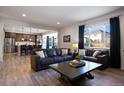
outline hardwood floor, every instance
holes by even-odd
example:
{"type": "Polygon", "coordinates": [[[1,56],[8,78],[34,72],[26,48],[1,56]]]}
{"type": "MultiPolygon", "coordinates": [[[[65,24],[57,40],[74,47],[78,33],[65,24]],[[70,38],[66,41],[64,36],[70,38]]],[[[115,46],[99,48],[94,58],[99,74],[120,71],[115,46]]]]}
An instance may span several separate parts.
{"type": "MultiPolygon", "coordinates": [[[[60,83],[58,79],[59,75],[59,74],[53,70],[51,69],[44,70],[39,72],[33,72],[35,71],[31,70],[30,63],[30,56],[18,56],[15,54],[5,54],[4,59],[4,63],[0,63],[0,85],[3,86],[9,85],[12,86],[62,86],[61,81],[60,83]]],[[[92,80],[86,79],[81,79],[77,81],[75,85],[90,86],[105,86],[114,85],[118,86],[122,85],[123,87],[124,83],[124,71],[117,69],[107,68],[109,69],[103,70],[105,71],[96,70],[91,73],[96,77],[92,80]]]]}

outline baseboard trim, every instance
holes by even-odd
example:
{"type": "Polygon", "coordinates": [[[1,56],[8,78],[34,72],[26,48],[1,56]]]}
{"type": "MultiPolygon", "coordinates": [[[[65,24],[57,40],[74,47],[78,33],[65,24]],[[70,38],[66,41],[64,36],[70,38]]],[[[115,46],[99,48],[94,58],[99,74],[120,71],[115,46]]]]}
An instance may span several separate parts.
{"type": "Polygon", "coordinates": [[[124,66],[121,66],[121,70],[124,70],[124,66]]]}

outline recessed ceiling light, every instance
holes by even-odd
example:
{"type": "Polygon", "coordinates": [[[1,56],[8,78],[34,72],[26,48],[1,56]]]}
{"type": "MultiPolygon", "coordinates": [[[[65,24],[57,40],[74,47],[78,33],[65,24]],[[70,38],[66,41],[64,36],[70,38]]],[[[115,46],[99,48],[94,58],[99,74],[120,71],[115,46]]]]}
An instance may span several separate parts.
{"type": "Polygon", "coordinates": [[[60,22],[57,22],[57,24],[60,24],[60,22]]]}
{"type": "Polygon", "coordinates": [[[26,14],[23,13],[22,16],[25,17],[26,17],[26,14]]]}

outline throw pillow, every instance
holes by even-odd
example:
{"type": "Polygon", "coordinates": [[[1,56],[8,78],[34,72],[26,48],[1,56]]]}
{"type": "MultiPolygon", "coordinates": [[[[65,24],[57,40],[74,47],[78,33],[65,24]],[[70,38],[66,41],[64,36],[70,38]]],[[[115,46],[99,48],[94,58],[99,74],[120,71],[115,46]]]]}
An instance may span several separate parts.
{"type": "Polygon", "coordinates": [[[85,56],[85,49],[79,49],[79,55],[85,56]]]}
{"type": "Polygon", "coordinates": [[[61,49],[56,49],[56,52],[57,56],[61,56],[62,52],[61,49]]]}
{"type": "Polygon", "coordinates": [[[62,55],[67,55],[68,53],[68,49],[62,49],[62,55]]]}
{"type": "Polygon", "coordinates": [[[45,58],[44,52],[43,51],[39,51],[35,53],[42,58],[45,58]]]}
{"type": "Polygon", "coordinates": [[[47,52],[47,56],[49,57],[53,57],[57,55],[56,52],[56,50],[54,49],[48,49],[47,52]]]}
{"type": "Polygon", "coordinates": [[[100,51],[96,51],[93,53],[93,57],[97,57],[100,53],[100,51]]]}

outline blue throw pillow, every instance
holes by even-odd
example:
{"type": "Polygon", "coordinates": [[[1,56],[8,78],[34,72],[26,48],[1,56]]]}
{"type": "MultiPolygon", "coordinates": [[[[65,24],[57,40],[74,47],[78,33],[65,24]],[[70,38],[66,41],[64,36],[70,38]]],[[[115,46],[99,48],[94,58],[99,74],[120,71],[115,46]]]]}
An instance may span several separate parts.
{"type": "Polygon", "coordinates": [[[60,55],[61,57],[62,53],[61,49],[56,49],[56,53],[59,57],[60,55]]]}
{"type": "Polygon", "coordinates": [[[53,57],[57,55],[56,52],[56,50],[54,49],[50,49],[46,51],[47,53],[48,58],[49,57],[53,57]]]}

